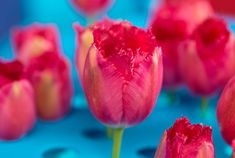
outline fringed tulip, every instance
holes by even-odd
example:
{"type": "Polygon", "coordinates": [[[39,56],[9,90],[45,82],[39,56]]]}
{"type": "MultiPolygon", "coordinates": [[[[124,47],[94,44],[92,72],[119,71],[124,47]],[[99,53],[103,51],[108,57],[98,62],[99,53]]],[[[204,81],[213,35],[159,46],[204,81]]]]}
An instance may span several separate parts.
{"type": "Polygon", "coordinates": [[[233,77],[226,85],[220,97],[217,108],[217,117],[222,135],[228,144],[232,145],[232,141],[235,140],[235,114],[234,116],[235,110],[235,77],[233,77]]]}
{"type": "Polygon", "coordinates": [[[174,89],[181,85],[183,81],[180,73],[179,66],[179,47],[182,42],[190,35],[197,25],[213,14],[213,11],[209,3],[209,2],[203,0],[189,1],[188,0],[181,3],[166,3],[159,7],[156,13],[151,17],[151,21],[150,28],[152,32],[155,36],[158,43],[162,48],[163,54],[164,75],[163,80],[163,86],[168,89],[174,89]]]}
{"type": "Polygon", "coordinates": [[[33,58],[40,56],[43,53],[52,51],[57,52],[59,51],[59,39],[57,29],[52,25],[42,25],[35,23],[37,24],[32,24],[32,25],[25,28],[16,28],[13,32],[13,42],[12,40],[15,49],[16,57],[21,61],[26,64],[33,58]]]}
{"type": "Polygon", "coordinates": [[[189,121],[189,120],[185,118],[181,118],[181,119],[176,120],[175,124],[169,129],[165,131],[163,135],[160,143],[157,150],[154,158],[213,158],[215,157],[214,152],[214,147],[212,137],[212,131],[211,127],[205,126],[200,125],[202,124],[198,124],[192,125],[189,121]]]}
{"type": "Polygon", "coordinates": [[[35,102],[33,89],[30,83],[22,77],[23,73],[23,67],[21,63],[17,61],[9,62],[6,63],[1,61],[0,64],[0,140],[13,140],[18,139],[23,136],[32,129],[36,119],[35,102]]]}
{"type": "Polygon", "coordinates": [[[235,51],[234,40],[232,34],[229,30],[225,22],[220,19],[210,18],[206,20],[201,24],[197,27],[189,39],[183,44],[181,48],[180,58],[180,67],[181,73],[184,79],[190,90],[196,94],[203,96],[207,96],[211,95],[223,87],[226,83],[235,73],[235,51]]]}
{"type": "Polygon", "coordinates": [[[118,158],[119,156],[120,139],[122,135],[122,129],[142,122],[149,114],[152,110],[158,96],[161,87],[162,77],[162,61],[161,50],[157,47],[156,42],[152,34],[134,26],[133,27],[129,22],[113,22],[110,26],[95,27],[93,31],[93,37],[94,41],[88,52],[83,72],[83,86],[91,111],[99,121],[106,125],[114,128],[114,141],[113,158],[118,158]]]}
{"type": "Polygon", "coordinates": [[[113,23],[112,21],[106,18],[101,21],[97,22],[96,22],[92,25],[86,28],[84,28],[78,24],[76,23],[74,26],[75,29],[77,34],[77,41],[76,58],[76,64],[77,70],[79,77],[79,78],[82,83],[83,79],[82,77],[83,75],[84,67],[87,54],[88,54],[89,49],[93,43],[94,42],[93,35],[93,31],[95,28],[110,27],[113,23]]]}
{"type": "Polygon", "coordinates": [[[113,0],[71,0],[72,3],[76,9],[77,9],[87,16],[92,17],[103,11],[105,9],[106,9],[111,2],[113,0]]]}
{"type": "Polygon", "coordinates": [[[61,118],[66,115],[70,108],[70,102],[73,94],[71,77],[70,71],[70,67],[67,60],[63,57],[58,55],[58,53],[51,52],[47,52],[36,58],[32,59],[28,66],[27,70],[27,74],[34,88],[36,101],[37,111],[40,118],[44,120],[56,120],[61,118]]]}

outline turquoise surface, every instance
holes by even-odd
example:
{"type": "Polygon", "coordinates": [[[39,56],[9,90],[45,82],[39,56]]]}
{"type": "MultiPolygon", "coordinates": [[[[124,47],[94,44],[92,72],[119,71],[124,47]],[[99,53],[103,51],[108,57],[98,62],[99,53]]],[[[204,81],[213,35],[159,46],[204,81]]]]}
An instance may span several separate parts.
{"type": "MultiPolygon", "coordinates": [[[[112,141],[105,137],[105,128],[94,119],[87,108],[86,102],[77,78],[74,66],[73,67],[73,77],[76,95],[73,100],[73,108],[70,114],[60,121],[51,123],[45,122],[39,120],[33,130],[26,136],[19,140],[11,142],[0,142],[0,158],[19,158],[17,157],[31,158],[107,158],[111,157],[112,141]]],[[[231,150],[224,142],[220,134],[216,119],[215,110],[218,98],[216,97],[210,99],[210,104],[205,118],[201,115],[200,100],[191,96],[186,90],[181,90],[178,94],[176,102],[172,105],[169,102],[166,93],[162,91],[156,106],[150,116],[144,122],[137,126],[126,129],[122,147],[121,158],[152,158],[164,130],[169,127],[174,123],[175,119],[184,116],[188,117],[193,123],[203,123],[213,127],[213,135],[217,158],[230,158],[231,150]]],[[[73,66],[74,64],[75,40],[75,35],[71,25],[75,22],[78,22],[85,26],[86,20],[75,11],[70,5],[67,0],[41,0],[39,1],[25,0],[20,2],[22,3],[21,8],[23,11],[23,17],[19,25],[24,26],[33,22],[48,23],[53,23],[59,28],[61,35],[61,43],[65,54],[70,60],[73,66]]],[[[108,12],[108,16],[114,19],[126,19],[130,21],[135,25],[142,27],[147,27],[149,11],[152,6],[150,0],[116,0],[112,7],[108,12]]],[[[6,58],[13,58],[13,51],[11,47],[9,31],[5,31],[5,35],[0,42],[0,56],[6,58]]],[[[229,18],[231,28],[235,29],[234,25],[229,18]]]]}

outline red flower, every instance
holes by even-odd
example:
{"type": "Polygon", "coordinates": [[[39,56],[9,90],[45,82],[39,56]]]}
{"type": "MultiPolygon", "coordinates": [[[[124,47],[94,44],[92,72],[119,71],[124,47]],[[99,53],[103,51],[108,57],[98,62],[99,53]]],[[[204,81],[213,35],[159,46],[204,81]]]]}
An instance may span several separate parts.
{"type": "Polygon", "coordinates": [[[13,32],[13,41],[12,41],[14,46],[16,55],[18,59],[22,61],[24,63],[28,63],[29,60],[42,54],[49,51],[53,51],[57,52],[59,51],[59,47],[58,34],[57,29],[52,25],[46,25],[34,24],[30,26],[25,28],[16,28],[13,32]]]}
{"type": "Polygon", "coordinates": [[[83,28],[83,27],[76,23],[74,26],[75,29],[77,34],[77,41],[76,58],[76,65],[79,77],[81,82],[83,81],[83,77],[82,79],[83,74],[86,57],[90,48],[94,41],[93,36],[93,31],[98,28],[106,27],[107,28],[111,26],[114,22],[106,18],[101,21],[97,22],[96,22],[92,25],[86,28],[83,28]]]}
{"type": "Polygon", "coordinates": [[[141,29],[131,25],[129,22],[112,22],[112,24],[99,27],[94,27],[93,34],[94,43],[92,44],[86,57],[86,61],[83,72],[83,85],[90,109],[96,118],[103,123],[110,126],[119,127],[124,127],[137,124],[144,120],[152,110],[160,90],[162,78],[162,64],[161,51],[157,46],[154,39],[151,34],[141,29]]]}
{"type": "Polygon", "coordinates": [[[206,96],[216,92],[219,89],[223,87],[226,83],[235,73],[235,65],[234,40],[231,33],[229,31],[226,24],[223,20],[212,18],[210,18],[198,26],[190,38],[185,44],[182,48],[180,55],[180,65],[181,73],[190,90],[197,94],[206,96]]]}
{"type": "Polygon", "coordinates": [[[27,69],[27,75],[31,82],[33,86],[35,91],[37,110],[39,117],[45,120],[54,120],[62,118],[70,109],[70,102],[73,94],[71,77],[70,76],[70,68],[67,60],[63,57],[58,55],[58,53],[51,52],[47,52],[36,58],[33,58],[30,62],[27,69]]]}
{"type": "Polygon", "coordinates": [[[102,11],[111,3],[111,0],[71,0],[72,4],[76,7],[75,8],[79,10],[84,14],[88,16],[93,16],[102,11]]]}
{"type": "Polygon", "coordinates": [[[217,117],[220,127],[221,132],[224,139],[231,145],[232,145],[232,141],[235,140],[235,119],[234,115],[235,109],[235,78],[233,77],[227,84],[224,89],[220,97],[217,108],[217,117]]]}
{"type": "Polygon", "coordinates": [[[36,118],[34,99],[34,95],[32,87],[30,83],[22,77],[23,73],[23,67],[21,63],[17,61],[10,62],[6,62],[0,61],[0,139],[5,140],[12,140],[17,139],[21,137],[31,130],[35,122],[36,118]]]}
{"type": "Polygon", "coordinates": [[[204,21],[207,17],[211,16],[213,12],[209,3],[203,0],[199,0],[195,1],[184,1],[184,3],[167,3],[161,6],[158,9],[156,13],[153,17],[150,27],[151,30],[155,36],[158,43],[162,48],[163,52],[164,75],[163,80],[163,85],[167,88],[174,88],[178,86],[182,83],[182,79],[179,68],[179,61],[178,57],[180,44],[190,35],[197,25],[204,21]]]}
{"type": "Polygon", "coordinates": [[[212,130],[210,127],[199,124],[192,125],[187,118],[182,118],[177,120],[176,120],[175,124],[169,129],[165,131],[162,137],[162,138],[155,155],[155,158],[214,158],[214,149],[212,137],[212,130]]]}

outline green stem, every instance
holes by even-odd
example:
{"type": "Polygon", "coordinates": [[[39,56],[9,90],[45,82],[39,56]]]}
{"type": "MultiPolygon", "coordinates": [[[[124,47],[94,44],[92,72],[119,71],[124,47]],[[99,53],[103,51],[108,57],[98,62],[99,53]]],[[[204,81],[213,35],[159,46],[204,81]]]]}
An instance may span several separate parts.
{"type": "Polygon", "coordinates": [[[176,101],[176,97],[177,99],[176,94],[174,90],[169,90],[168,92],[167,90],[167,95],[170,103],[171,105],[175,103],[176,101]]]}
{"type": "Polygon", "coordinates": [[[121,142],[122,144],[122,138],[124,130],[123,128],[115,128],[117,129],[113,129],[113,149],[112,158],[119,158],[120,154],[121,142]]]}
{"type": "Polygon", "coordinates": [[[95,17],[86,17],[86,24],[87,26],[92,25],[95,21],[95,17]]]}
{"type": "Polygon", "coordinates": [[[109,127],[106,127],[106,133],[107,137],[111,139],[113,135],[113,129],[109,127]]]}
{"type": "Polygon", "coordinates": [[[201,101],[201,102],[202,116],[205,117],[207,111],[208,105],[208,99],[205,97],[203,97],[201,101]]]}

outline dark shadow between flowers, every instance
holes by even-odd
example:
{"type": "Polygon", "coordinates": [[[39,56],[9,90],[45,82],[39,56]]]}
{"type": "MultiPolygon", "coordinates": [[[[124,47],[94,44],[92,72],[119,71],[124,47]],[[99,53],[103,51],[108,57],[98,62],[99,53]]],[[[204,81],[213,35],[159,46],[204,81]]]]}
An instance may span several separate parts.
{"type": "Polygon", "coordinates": [[[156,150],[156,147],[144,147],[140,149],[137,151],[137,154],[143,158],[153,158],[155,154],[156,150]]]}

